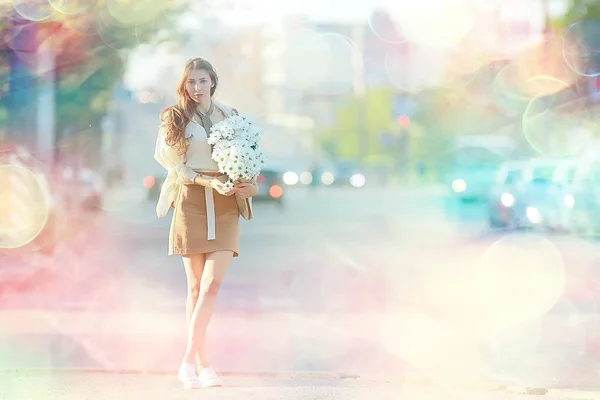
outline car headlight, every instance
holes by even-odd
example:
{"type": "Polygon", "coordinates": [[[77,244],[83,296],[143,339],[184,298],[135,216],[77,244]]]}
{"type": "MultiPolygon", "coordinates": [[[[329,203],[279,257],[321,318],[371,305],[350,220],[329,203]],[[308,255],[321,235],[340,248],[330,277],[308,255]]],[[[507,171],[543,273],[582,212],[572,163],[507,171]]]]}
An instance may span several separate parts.
{"type": "Polygon", "coordinates": [[[534,224],[538,224],[542,222],[542,217],[540,211],[535,207],[528,207],[526,210],[526,214],[529,221],[534,224]]]}
{"type": "Polygon", "coordinates": [[[299,180],[298,174],[292,171],[288,171],[283,174],[283,182],[287,185],[292,186],[297,184],[299,180]]]}
{"type": "Polygon", "coordinates": [[[567,208],[573,208],[575,204],[575,199],[573,195],[569,194],[567,194],[566,196],[565,194],[563,201],[564,203],[567,208]]]}
{"type": "Polygon", "coordinates": [[[456,193],[460,193],[465,191],[467,186],[466,181],[462,179],[455,179],[452,183],[452,188],[456,193]]]}
{"type": "Polygon", "coordinates": [[[321,179],[322,183],[326,185],[330,185],[334,183],[334,175],[330,172],[324,172],[321,177],[321,179]]]}
{"type": "Polygon", "coordinates": [[[363,174],[359,173],[355,173],[357,174],[354,174],[350,177],[349,182],[352,186],[357,188],[362,187],[364,186],[366,182],[366,178],[363,174]]]}
{"type": "Polygon", "coordinates": [[[515,200],[514,196],[510,193],[503,193],[501,196],[501,201],[502,205],[508,208],[512,207],[514,205],[515,201],[515,200]]]}
{"type": "Polygon", "coordinates": [[[313,179],[313,177],[311,173],[307,171],[303,171],[300,176],[300,180],[303,184],[307,185],[312,183],[313,179]]]}

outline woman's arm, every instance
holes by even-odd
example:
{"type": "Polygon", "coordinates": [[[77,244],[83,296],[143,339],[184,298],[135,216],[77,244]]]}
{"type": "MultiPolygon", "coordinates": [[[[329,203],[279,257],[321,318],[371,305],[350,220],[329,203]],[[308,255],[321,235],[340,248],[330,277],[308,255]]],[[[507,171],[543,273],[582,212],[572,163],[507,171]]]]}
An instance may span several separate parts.
{"type": "Polygon", "coordinates": [[[165,132],[163,127],[160,127],[158,133],[155,146],[154,159],[164,168],[168,170],[173,167],[172,163],[168,162],[164,155],[166,149],[164,147],[168,145],[165,142],[165,132]]]}
{"type": "Polygon", "coordinates": [[[200,174],[196,174],[192,180],[195,185],[199,185],[207,187],[212,187],[214,177],[209,177],[203,176],[200,174]]]}
{"type": "Polygon", "coordinates": [[[174,176],[174,180],[179,184],[193,184],[197,174],[185,164],[186,155],[179,150],[165,142],[165,132],[163,127],[160,127],[155,149],[154,158],[160,164],[167,170],[169,174],[174,176]]]}

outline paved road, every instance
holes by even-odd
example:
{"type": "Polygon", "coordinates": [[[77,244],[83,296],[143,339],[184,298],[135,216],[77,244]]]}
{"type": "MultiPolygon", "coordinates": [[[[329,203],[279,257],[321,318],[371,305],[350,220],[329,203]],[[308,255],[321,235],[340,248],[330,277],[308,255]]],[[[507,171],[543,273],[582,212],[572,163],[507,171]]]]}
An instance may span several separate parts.
{"type": "MultiPolygon", "coordinates": [[[[108,399],[117,400],[143,399],[147,400],[192,399],[203,398],[235,400],[240,399],[327,399],[370,400],[422,399],[441,400],[451,399],[472,400],[515,400],[530,399],[523,388],[500,388],[496,385],[483,385],[455,386],[423,382],[403,382],[399,380],[385,380],[366,377],[338,376],[331,374],[284,374],[276,375],[268,374],[251,376],[237,375],[223,375],[224,387],[204,390],[183,390],[173,378],[165,375],[61,372],[53,374],[19,372],[0,373],[0,398],[27,400],[50,399],[70,400],[91,399],[104,400],[108,399]]],[[[574,391],[549,391],[544,398],[569,400],[598,398],[598,393],[586,391],[574,391]]]]}
{"type": "MultiPolygon", "coordinates": [[[[421,374],[433,378],[476,379],[490,378],[544,385],[577,384],[597,378],[597,368],[591,368],[597,340],[595,268],[599,246],[579,239],[527,233],[504,235],[486,232],[484,213],[476,205],[458,209],[436,189],[336,189],[311,191],[298,188],[291,191],[283,210],[271,204],[257,204],[255,221],[242,221],[240,257],[234,261],[220,294],[218,311],[210,331],[211,355],[221,371],[298,370],[395,374],[421,374]],[[586,371],[572,372],[585,359],[586,371]]],[[[13,283],[3,286],[0,317],[1,367],[70,367],[168,370],[177,365],[184,340],[184,312],[185,282],[180,259],[166,257],[169,219],[156,220],[152,205],[134,192],[122,194],[107,205],[107,212],[80,228],[55,258],[37,260],[38,269],[25,262],[18,268],[3,268],[13,283]],[[13,273],[31,270],[33,278],[13,273]]]]}

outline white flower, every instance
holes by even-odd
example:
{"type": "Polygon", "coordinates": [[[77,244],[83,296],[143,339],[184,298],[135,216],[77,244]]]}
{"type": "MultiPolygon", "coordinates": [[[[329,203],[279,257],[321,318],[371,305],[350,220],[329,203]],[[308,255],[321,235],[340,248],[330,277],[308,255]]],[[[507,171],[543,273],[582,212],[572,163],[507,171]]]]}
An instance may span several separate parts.
{"type": "Polygon", "coordinates": [[[223,184],[223,188],[226,190],[232,190],[234,186],[233,182],[230,179],[223,184]]]}
{"type": "Polygon", "coordinates": [[[227,174],[230,180],[234,181],[241,178],[251,180],[257,177],[265,164],[265,157],[263,152],[259,149],[259,144],[263,131],[259,128],[248,118],[244,116],[232,116],[214,125],[211,130],[211,134],[207,142],[213,146],[212,159],[217,163],[219,172],[227,174]]]}

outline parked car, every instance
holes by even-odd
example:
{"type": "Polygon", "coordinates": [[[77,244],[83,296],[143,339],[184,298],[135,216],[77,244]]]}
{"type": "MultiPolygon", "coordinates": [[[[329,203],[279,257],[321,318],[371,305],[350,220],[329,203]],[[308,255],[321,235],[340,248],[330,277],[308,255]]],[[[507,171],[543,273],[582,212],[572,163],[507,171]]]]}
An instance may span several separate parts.
{"type": "Polygon", "coordinates": [[[568,231],[570,226],[569,222],[575,202],[573,193],[574,189],[574,179],[579,163],[577,159],[568,159],[563,161],[559,162],[554,172],[552,179],[553,184],[552,197],[556,199],[556,208],[553,213],[549,216],[548,226],[555,231],[568,231]]]}
{"type": "Polygon", "coordinates": [[[142,184],[147,194],[147,200],[154,201],[158,199],[163,184],[166,177],[165,173],[160,175],[152,175],[146,176],[143,180],[142,184]]]}
{"type": "Polygon", "coordinates": [[[529,160],[523,168],[521,179],[518,185],[517,194],[514,209],[515,225],[524,228],[550,228],[552,220],[556,218],[555,214],[559,208],[559,200],[557,197],[556,186],[553,180],[556,169],[561,160],[541,158],[529,160]]]}
{"type": "Polygon", "coordinates": [[[284,202],[284,194],[283,173],[277,169],[269,168],[265,168],[257,178],[257,182],[259,190],[258,194],[252,198],[256,201],[263,201],[274,202],[279,205],[282,206],[284,202]]]}
{"type": "Polygon", "coordinates": [[[490,228],[507,228],[515,225],[514,207],[518,196],[519,183],[521,179],[523,168],[525,165],[525,161],[507,161],[502,164],[498,171],[494,185],[491,188],[488,197],[488,212],[490,228]]]}
{"type": "Polygon", "coordinates": [[[333,175],[334,175],[334,185],[344,186],[361,187],[366,184],[366,179],[365,175],[364,170],[361,166],[354,162],[344,161],[340,161],[335,164],[333,175]]]}
{"type": "Polygon", "coordinates": [[[571,188],[571,194],[572,198],[567,199],[573,203],[566,223],[567,229],[571,232],[581,234],[588,236],[597,236],[600,232],[600,215],[598,210],[600,209],[600,157],[595,157],[581,160],[575,171],[571,188]]]}
{"type": "Polygon", "coordinates": [[[506,137],[499,137],[491,135],[469,135],[457,139],[449,151],[446,167],[443,172],[445,180],[449,190],[449,194],[455,199],[461,202],[485,202],[493,184],[500,166],[506,161],[517,158],[516,144],[514,140],[506,137]]]}

